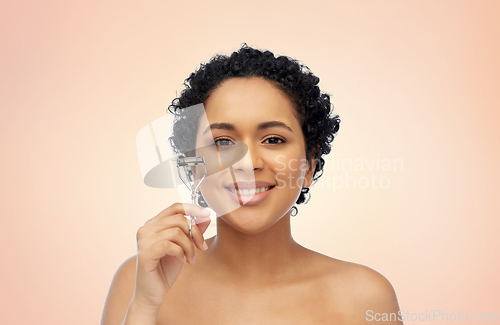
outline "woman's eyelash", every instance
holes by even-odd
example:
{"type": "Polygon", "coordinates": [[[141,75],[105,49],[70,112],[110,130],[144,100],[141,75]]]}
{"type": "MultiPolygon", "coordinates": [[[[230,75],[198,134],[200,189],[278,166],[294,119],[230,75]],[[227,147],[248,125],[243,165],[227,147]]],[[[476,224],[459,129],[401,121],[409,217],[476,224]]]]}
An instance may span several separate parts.
{"type": "Polygon", "coordinates": [[[278,140],[281,142],[277,143],[269,143],[272,144],[278,144],[285,143],[286,141],[286,140],[280,137],[274,136],[272,137],[270,137],[264,140],[264,142],[265,142],[272,139],[274,140],[278,140]]]}
{"type": "MultiPolygon", "coordinates": [[[[214,144],[220,146],[234,145],[234,141],[228,138],[217,138],[213,140],[212,144],[214,144]],[[227,143],[230,142],[229,144],[227,143]]],[[[264,139],[264,143],[268,142],[266,143],[270,144],[275,145],[283,143],[286,143],[286,140],[280,137],[275,136],[264,139]],[[273,143],[269,143],[268,141],[270,140],[274,140],[273,143]],[[278,141],[280,142],[275,142],[278,141]]]]}
{"type": "MultiPolygon", "coordinates": [[[[222,141],[228,141],[232,143],[229,145],[233,145],[234,143],[234,141],[228,138],[216,138],[218,139],[214,139],[212,143],[216,145],[220,146],[223,145],[218,142],[222,141]]],[[[226,144],[227,146],[227,143],[226,144]]]]}

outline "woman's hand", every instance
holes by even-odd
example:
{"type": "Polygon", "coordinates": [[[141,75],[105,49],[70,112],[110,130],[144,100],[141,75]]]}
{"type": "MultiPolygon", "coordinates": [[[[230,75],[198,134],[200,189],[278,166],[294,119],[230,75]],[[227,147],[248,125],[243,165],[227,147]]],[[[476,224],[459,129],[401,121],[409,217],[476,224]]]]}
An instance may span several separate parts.
{"type": "Polygon", "coordinates": [[[175,203],[144,224],[137,232],[137,244],[138,248],[135,290],[132,301],[142,307],[151,310],[159,310],[160,306],[179,274],[184,262],[194,264],[195,246],[200,250],[204,250],[208,248],[204,240],[203,235],[210,223],[209,212],[202,208],[192,204],[175,203]],[[184,215],[196,216],[196,223],[192,227],[192,239],[189,238],[189,221],[184,215]]]}

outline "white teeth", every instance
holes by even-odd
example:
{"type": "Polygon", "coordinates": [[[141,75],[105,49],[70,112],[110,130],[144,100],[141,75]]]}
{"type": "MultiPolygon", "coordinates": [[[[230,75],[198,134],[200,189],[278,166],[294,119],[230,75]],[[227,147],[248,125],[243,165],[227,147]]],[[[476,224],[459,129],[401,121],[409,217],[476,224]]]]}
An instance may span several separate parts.
{"type": "Polygon", "coordinates": [[[236,194],[243,195],[252,195],[270,190],[271,187],[263,187],[259,188],[249,189],[244,189],[236,191],[235,189],[230,189],[231,192],[236,194]]]}

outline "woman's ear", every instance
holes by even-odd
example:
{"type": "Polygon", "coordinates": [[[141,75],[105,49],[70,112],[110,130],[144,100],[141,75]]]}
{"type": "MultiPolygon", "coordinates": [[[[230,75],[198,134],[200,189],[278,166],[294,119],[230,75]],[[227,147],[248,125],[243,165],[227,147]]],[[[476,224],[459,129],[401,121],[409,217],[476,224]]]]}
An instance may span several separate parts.
{"type": "Polygon", "coordinates": [[[313,158],[314,159],[307,160],[307,163],[308,167],[307,168],[305,176],[304,174],[304,179],[303,188],[308,188],[312,185],[314,172],[317,164],[317,159],[313,158]]]}

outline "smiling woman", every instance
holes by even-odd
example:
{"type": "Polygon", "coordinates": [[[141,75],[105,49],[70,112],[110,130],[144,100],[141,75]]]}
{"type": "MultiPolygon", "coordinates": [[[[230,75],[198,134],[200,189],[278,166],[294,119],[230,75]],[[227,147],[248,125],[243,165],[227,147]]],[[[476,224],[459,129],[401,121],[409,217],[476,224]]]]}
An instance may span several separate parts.
{"type": "MultiPolygon", "coordinates": [[[[201,185],[198,200],[200,205],[212,208],[217,214],[217,235],[204,241],[203,235],[210,221],[206,212],[196,205],[176,203],[148,221],[137,232],[138,254],[125,261],[117,271],[110,289],[102,317],[101,325],[130,324],[345,324],[369,323],[368,313],[386,313],[396,316],[399,309],[393,288],[382,275],[366,267],[332,258],[310,250],[295,242],[291,235],[290,218],[297,204],[305,203],[310,185],[321,176],[326,155],[339,128],[340,119],[331,113],[330,97],[318,89],[319,79],[295,60],[282,56],[276,58],[271,52],[256,50],[245,45],[230,56],[217,56],[186,79],[186,88],[170,107],[177,117],[171,142],[177,153],[186,152],[186,148],[201,148],[214,145],[221,150],[243,143],[248,148],[247,155],[227,169],[206,177],[201,185]],[[190,115],[186,108],[203,102],[206,119],[190,115]],[[193,227],[191,240],[186,215],[195,215],[197,224],[193,227]],[[238,207],[229,211],[225,208],[229,203],[238,207]]],[[[402,323],[393,316],[388,322],[392,324],[402,323]]]]}

